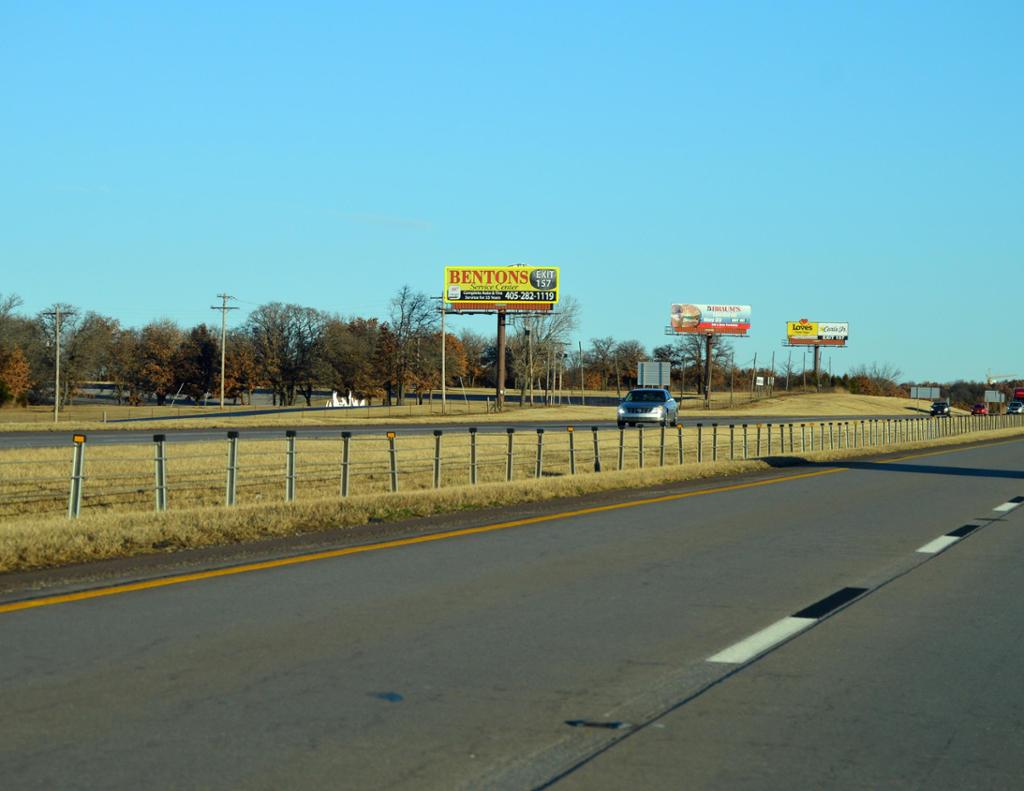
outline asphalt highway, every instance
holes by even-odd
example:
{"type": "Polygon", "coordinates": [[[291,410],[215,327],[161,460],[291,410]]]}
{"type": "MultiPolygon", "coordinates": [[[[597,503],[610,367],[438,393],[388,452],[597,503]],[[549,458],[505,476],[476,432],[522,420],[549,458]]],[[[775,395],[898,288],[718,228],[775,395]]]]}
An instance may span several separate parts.
{"type": "MultiPolygon", "coordinates": [[[[478,423],[468,421],[453,423],[402,423],[365,425],[325,426],[296,425],[290,428],[296,431],[297,437],[320,438],[339,438],[342,431],[350,431],[353,435],[384,434],[389,431],[413,435],[429,434],[437,428],[447,433],[464,432],[471,427],[477,427],[480,433],[505,433],[506,427],[512,427],[519,431],[531,431],[541,428],[547,429],[567,426],[566,421],[539,421],[500,423],[478,423]]],[[[171,420],[166,425],[157,430],[104,430],[87,432],[87,440],[90,445],[135,444],[151,442],[154,434],[164,434],[168,442],[201,442],[223,440],[229,429],[174,429],[171,420]]],[[[790,423],[816,423],[834,421],[857,421],[869,418],[863,415],[839,415],[806,417],[757,415],[729,417],[684,417],[678,422],[685,426],[696,426],[699,422],[709,427],[713,422],[721,426],[790,423]]],[[[74,429],[70,428],[67,432],[45,431],[0,432],[0,449],[65,446],[70,444],[74,429]]],[[[283,438],[288,426],[270,428],[238,428],[240,438],[254,440],[283,438]]],[[[615,419],[574,425],[598,426],[605,429],[616,427],[615,419]]],[[[907,414],[871,415],[870,419],[887,419],[906,418],[907,414]]],[[[611,408],[607,414],[615,415],[611,408]]]]}
{"type": "Polygon", "coordinates": [[[531,508],[433,533],[204,573],[135,580],[132,586],[48,597],[45,591],[10,593],[0,608],[0,776],[9,788],[416,788],[929,788],[1020,788],[1024,783],[1024,684],[1024,609],[1019,604],[1024,532],[1024,440],[911,456],[787,470],[734,481],[681,485],[587,502],[531,508]]]}

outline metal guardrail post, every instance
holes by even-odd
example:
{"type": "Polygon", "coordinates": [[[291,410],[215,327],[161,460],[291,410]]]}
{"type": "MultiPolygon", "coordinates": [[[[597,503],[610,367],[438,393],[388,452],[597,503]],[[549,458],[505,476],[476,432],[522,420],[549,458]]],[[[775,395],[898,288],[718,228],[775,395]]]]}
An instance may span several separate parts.
{"type": "Polygon", "coordinates": [[[227,506],[232,506],[236,504],[237,490],[238,458],[238,439],[239,435],[238,431],[227,431],[228,445],[228,454],[226,476],[226,493],[225,502],[227,506]]]}
{"type": "Polygon", "coordinates": [[[644,469],[645,455],[645,431],[642,423],[638,425],[638,464],[640,469],[644,469]]]}
{"type": "Polygon", "coordinates": [[[717,461],[718,451],[718,423],[712,423],[712,461],[717,461]]]}
{"type": "Polygon", "coordinates": [[[772,429],[773,427],[771,423],[766,423],[767,445],[767,454],[771,457],[773,450],[773,444],[772,429]]]}
{"type": "Polygon", "coordinates": [[[659,461],[659,466],[665,466],[666,436],[666,426],[662,425],[660,428],[660,438],[659,461]]]}
{"type": "Polygon", "coordinates": [[[388,440],[389,449],[388,450],[389,454],[390,474],[391,492],[398,492],[398,472],[396,442],[396,432],[387,432],[386,436],[388,440]]]}
{"type": "Polygon", "coordinates": [[[293,502],[295,498],[296,458],[296,432],[293,430],[286,430],[287,445],[286,460],[286,475],[285,502],[293,502]]]}
{"type": "Polygon", "coordinates": [[[680,465],[684,464],[685,459],[684,452],[684,428],[681,424],[677,426],[678,440],[678,460],[680,465]]]}
{"type": "Polygon", "coordinates": [[[153,437],[154,446],[155,498],[155,510],[160,513],[167,509],[166,452],[165,454],[166,435],[156,433],[153,437]]]}
{"type": "Polygon", "coordinates": [[[567,426],[566,429],[568,436],[570,475],[576,475],[576,460],[574,436],[574,426],[567,426]]]}
{"type": "Polygon", "coordinates": [[[820,443],[819,447],[821,451],[825,449],[825,423],[821,421],[820,426],[820,443]]]}
{"type": "Polygon", "coordinates": [[[789,449],[790,453],[795,452],[794,433],[794,425],[791,421],[788,425],[789,441],[789,449]]]}
{"type": "Polygon", "coordinates": [[[735,460],[735,425],[731,423],[729,425],[729,457],[730,461],[735,460]]]}
{"type": "MultiPolygon", "coordinates": [[[[801,432],[800,431],[801,439],[801,452],[806,452],[806,424],[801,422],[800,426],[801,432]]],[[[813,431],[812,436],[813,438],[813,431]]]]}
{"type": "Polygon", "coordinates": [[[761,443],[762,425],[757,423],[756,431],[755,458],[761,458],[761,443]]]}
{"type": "Polygon", "coordinates": [[[618,470],[622,470],[624,466],[624,441],[625,429],[620,427],[619,432],[618,459],[618,470]]]}
{"type": "Polygon", "coordinates": [[[537,478],[542,478],[543,462],[543,443],[544,429],[541,428],[536,429],[537,435],[537,448],[536,453],[535,476],[537,478]]]}
{"type": "Polygon", "coordinates": [[[341,434],[343,443],[342,456],[342,463],[341,486],[340,494],[343,498],[349,496],[350,488],[350,452],[351,432],[346,431],[341,434]]]}
{"type": "Polygon", "coordinates": [[[598,435],[599,429],[596,425],[591,427],[592,432],[594,451],[594,472],[601,472],[600,448],[598,435]]]}
{"type": "Polygon", "coordinates": [[[433,433],[435,440],[433,468],[433,488],[438,489],[441,485],[441,444],[443,431],[434,429],[433,433]]]}
{"type": "Polygon", "coordinates": [[[700,463],[703,461],[703,424],[699,423],[697,425],[697,447],[696,452],[697,462],[700,463]]]}
{"type": "Polygon", "coordinates": [[[749,456],[748,449],[748,424],[743,423],[742,426],[742,457],[745,461],[749,456]]]}
{"type": "Polygon", "coordinates": [[[833,422],[830,421],[828,424],[829,430],[829,449],[834,451],[835,447],[834,427],[833,422]]]}
{"type": "Polygon", "coordinates": [[[514,428],[507,428],[507,447],[506,470],[506,481],[509,482],[513,480],[513,460],[514,428]]]}
{"type": "Polygon", "coordinates": [[[477,484],[478,478],[477,443],[477,428],[469,427],[470,441],[470,483],[474,485],[477,484]]]}
{"type": "Polygon", "coordinates": [[[69,492],[68,519],[78,518],[80,513],[84,481],[84,467],[85,459],[84,450],[86,439],[86,434],[76,434],[72,436],[73,446],[73,459],[69,492]]]}

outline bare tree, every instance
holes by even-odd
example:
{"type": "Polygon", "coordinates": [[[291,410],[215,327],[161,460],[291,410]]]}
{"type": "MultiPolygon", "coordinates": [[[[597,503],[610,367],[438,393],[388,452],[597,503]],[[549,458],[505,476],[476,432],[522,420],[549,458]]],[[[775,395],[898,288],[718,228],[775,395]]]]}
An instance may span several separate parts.
{"type": "Polygon", "coordinates": [[[394,342],[392,368],[395,380],[392,384],[397,390],[397,403],[401,405],[404,399],[406,388],[414,376],[415,370],[422,362],[421,352],[426,339],[435,332],[435,326],[438,321],[438,313],[429,296],[422,292],[414,292],[409,285],[403,285],[390,302],[388,327],[394,342]]]}
{"type": "Polygon", "coordinates": [[[511,359],[511,369],[519,387],[521,400],[525,399],[527,390],[531,382],[535,383],[539,377],[545,382],[545,390],[549,393],[554,389],[555,372],[559,370],[564,350],[579,323],[580,305],[573,297],[564,297],[555,310],[550,313],[513,317],[513,326],[517,329],[507,343],[507,350],[511,359]],[[546,372],[544,376],[538,377],[539,372],[546,372]]]}
{"type": "Polygon", "coordinates": [[[603,338],[592,338],[590,342],[590,348],[587,355],[589,365],[601,376],[601,389],[605,388],[615,371],[615,353],[616,341],[611,335],[603,338]]]}
{"type": "Polygon", "coordinates": [[[616,380],[617,391],[620,391],[620,382],[623,375],[628,380],[635,379],[639,362],[648,357],[645,347],[637,340],[626,340],[615,345],[614,356],[616,367],[616,380]]]}
{"type": "Polygon", "coordinates": [[[889,363],[882,363],[874,362],[869,366],[862,365],[852,369],[849,373],[853,391],[874,395],[901,395],[902,391],[898,383],[901,372],[897,367],[889,363]]]}

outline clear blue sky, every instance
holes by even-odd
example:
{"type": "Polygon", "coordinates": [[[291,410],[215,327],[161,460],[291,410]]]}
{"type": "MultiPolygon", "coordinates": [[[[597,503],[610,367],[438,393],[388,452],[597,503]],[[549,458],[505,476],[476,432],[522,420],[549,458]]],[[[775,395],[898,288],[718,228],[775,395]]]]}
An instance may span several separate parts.
{"type": "MultiPolygon", "coordinates": [[[[608,335],[659,345],[671,302],[729,302],[753,305],[752,337],[738,343],[737,359],[779,354],[787,318],[851,322],[851,347],[832,356],[836,371],[872,361],[892,363],[913,379],[983,378],[987,369],[1024,374],[1020,338],[1024,236],[1024,74],[1022,2],[848,2],[599,3],[271,3],[7,2],[0,9],[0,293],[19,293],[29,313],[61,300],[139,325],[162,315],[187,325],[219,318],[209,309],[221,290],[239,296],[242,310],[277,299],[350,315],[382,315],[400,284],[439,294],[445,264],[560,265],[564,290],[584,304],[579,339],[608,335]]],[[[451,326],[491,332],[492,318],[459,318],[451,326]]]]}

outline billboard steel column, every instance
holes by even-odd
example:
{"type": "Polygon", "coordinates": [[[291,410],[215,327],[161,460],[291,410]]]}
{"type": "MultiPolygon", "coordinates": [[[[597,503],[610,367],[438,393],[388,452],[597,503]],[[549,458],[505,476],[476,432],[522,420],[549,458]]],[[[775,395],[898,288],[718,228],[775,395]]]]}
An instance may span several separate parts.
{"type": "Polygon", "coordinates": [[[709,333],[706,337],[705,364],[705,380],[703,388],[704,394],[705,408],[710,408],[710,400],[711,376],[713,335],[709,333]]]}
{"type": "Polygon", "coordinates": [[[506,316],[505,311],[498,311],[497,318],[497,358],[496,365],[497,369],[496,396],[496,407],[497,411],[502,411],[504,406],[504,398],[506,371],[506,316]]]}

